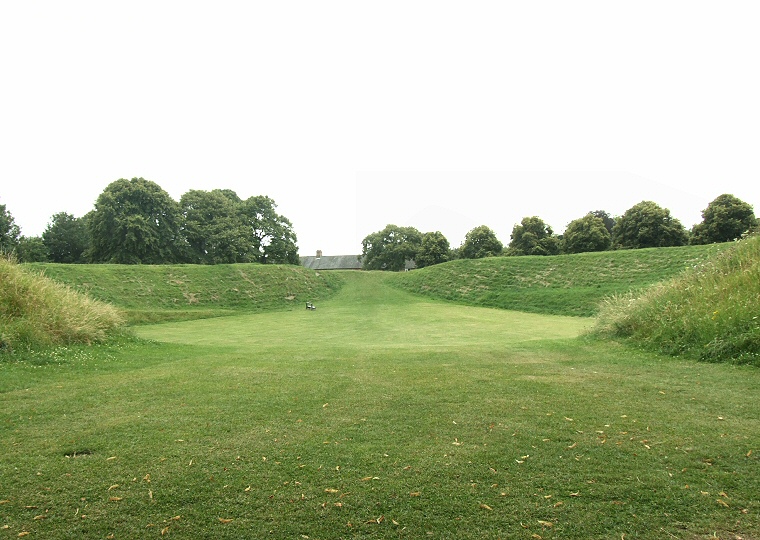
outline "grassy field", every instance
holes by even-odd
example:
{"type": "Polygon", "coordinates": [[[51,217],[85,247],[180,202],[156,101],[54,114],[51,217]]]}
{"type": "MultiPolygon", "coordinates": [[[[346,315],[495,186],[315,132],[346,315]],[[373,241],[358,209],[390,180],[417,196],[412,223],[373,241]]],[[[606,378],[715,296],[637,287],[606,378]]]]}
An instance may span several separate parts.
{"type": "Polygon", "coordinates": [[[335,274],[317,274],[298,266],[288,265],[233,264],[227,265],[73,265],[38,263],[22,265],[28,270],[40,273],[98,300],[114,304],[124,310],[130,323],[137,324],[228,315],[239,312],[268,311],[302,306],[308,301],[318,301],[332,295],[341,285],[335,274]]]}
{"type": "Polygon", "coordinates": [[[388,284],[396,277],[377,273],[348,273],[334,277],[346,283],[339,293],[317,304],[317,311],[283,310],[138,327],[137,334],[152,341],[124,340],[110,347],[68,348],[0,363],[0,538],[160,538],[264,538],[601,538],[760,538],[760,411],[760,376],[755,368],[682,361],[577,336],[590,324],[590,319],[513,312],[451,304],[410,294],[388,284]]]}
{"type": "Polygon", "coordinates": [[[545,257],[541,256],[488,258],[477,260],[460,260],[415,271],[396,275],[392,283],[405,290],[426,296],[465,304],[531,312],[578,316],[592,316],[597,313],[600,302],[609,295],[641,290],[653,284],[672,277],[685,270],[700,265],[713,256],[731,247],[731,243],[713,245],[614,251],[545,257]]]}

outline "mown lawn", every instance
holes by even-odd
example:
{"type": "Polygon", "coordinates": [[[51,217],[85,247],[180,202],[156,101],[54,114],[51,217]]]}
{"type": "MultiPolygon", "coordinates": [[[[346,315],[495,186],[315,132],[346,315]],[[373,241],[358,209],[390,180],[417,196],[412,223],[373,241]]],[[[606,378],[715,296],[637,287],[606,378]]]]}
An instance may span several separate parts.
{"type": "Polygon", "coordinates": [[[588,319],[517,313],[424,300],[385,285],[383,273],[345,274],[346,287],[334,298],[317,304],[317,311],[295,310],[139,327],[135,332],[152,342],[129,340],[110,348],[73,348],[0,365],[0,538],[146,538],[516,538],[757,538],[760,534],[760,411],[760,376],[755,368],[695,363],[640,352],[578,336],[588,324],[588,319]]]}

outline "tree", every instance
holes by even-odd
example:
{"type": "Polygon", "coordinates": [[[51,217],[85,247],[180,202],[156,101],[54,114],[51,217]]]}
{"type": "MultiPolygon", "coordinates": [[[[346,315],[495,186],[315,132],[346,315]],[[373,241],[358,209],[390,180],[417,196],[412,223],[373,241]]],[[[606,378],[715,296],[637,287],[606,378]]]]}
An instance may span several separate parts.
{"type": "Polygon", "coordinates": [[[415,257],[416,267],[421,268],[445,262],[450,258],[450,246],[449,242],[446,238],[440,231],[425,233],[422,238],[420,247],[415,257]]]}
{"type": "Polygon", "coordinates": [[[509,246],[512,253],[516,255],[557,255],[560,251],[560,241],[554,234],[552,228],[548,225],[540,218],[536,216],[532,216],[523,218],[520,224],[513,227],[509,246]]]}
{"type": "Polygon", "coordinates": [[[613,230],[612,242],[614,247],[626,249],[637,249],[641,248],[679,246],[685,245],[688,240],[687,232],[678,219],[672,217],[669,210],[661,207],[652,201],[642,201],[629,209],[617,220],[613,230]]]}
{"type": "Polygon", "coordinates": [[[86,218],[75,218],[72,214],[61,212],[53,215],[50,222],[42,235],[42,240],[47,250],[50,261],[58,263],[80,263],[85,262],[85,254],[88,249],[90,241],[86,218]]]}
{"type": "Polygon", "coordinates": [[[41,237],[31,237],[21,236],[18,244],[16,250],[18,261],[26,263],[35,262],[49,262],[48,251],[41,237]]]}
{"type": "Polygon", "coordinates": [[[20,228],[16,225],[13,217],[7,209],[5,204],[0,204],[0,253],[12,253],[15,249],[19,242],[20,232],[20,228]]]}
{"type": "Polygon", "coordinates": [[[239,212],[244,226],[251,242],[251,247],[254,260],[263,263],[292,264],[299,264],[298,248],[296,244],[297,238],[291,222],[284,216],[277,214],[276,210],[277,206],[273,200],[266,196],[261,195],[248,198],[239,205],[239,212]]]}
{"type": "Polygon", "coordinates": [[[120,179],[108,185],[96,201],[94,211],[90,213],[89,226],[92,243],[92,257],[95,262],[107,262],[125,264],[158,264],[173,263],[179,260],[183,248],[180,233],[180,216],[179,205],[156,183],[140,178],[134,178],[130,180],[120,179]]]}
{"type": "Polygon", "coordinates": [[[739,238],[746,233],[752,231],[756,226],[756,219],[752,206],[730,194],[722,194],[710,203],[702,212],[703,221],[692,228],[692,244],[705,244],[731,241],[739,238]]]}
{"type": "Polygon", "coordinates": [[[190,262],[209,264],[247,262],[252,259],[252,242],[239,211],[241,201],[233,191],[216,189],[212,191],[190,190],[182,196],[179,203],[182,215],[182,233],[187,243],[187,258],[190,262]]]}
{"type": "Polygon", "coordinates": [[[563,245],[565,253],[575,253],[601,251],[609,249],[611,242],[611,236],[605,225],[604,220],[591,212],[582,218],[577,219],[568,224],[563,236],[563,245]]]}
{"type": "Polygon", "coordinates": [[[615,219],[607,212],[603,210],[595,210],[590,212],[590,214],[603,220],[605,227],[612,236],[612,231],[615,224],[615,219]]]}
{"type": "Polygon", "coordinates": [[[501,255],[504,246],[498,239],[494,231],[485,225],[481,225],[472,229],[466,234],[465,239],[460,249],[460,256],[464,259],[476,259],[501,255]]]}
{"type": "Polygon", "coordinates": [[[395,225],[389,224],[383,230],[370,234],[362,240],[363,268],[370,270],[379,270],[400,271],[405,268],[406,261],[415,259],[422,242],[422,234],[416,229],[412,227],[399,227],[395,225]]]}

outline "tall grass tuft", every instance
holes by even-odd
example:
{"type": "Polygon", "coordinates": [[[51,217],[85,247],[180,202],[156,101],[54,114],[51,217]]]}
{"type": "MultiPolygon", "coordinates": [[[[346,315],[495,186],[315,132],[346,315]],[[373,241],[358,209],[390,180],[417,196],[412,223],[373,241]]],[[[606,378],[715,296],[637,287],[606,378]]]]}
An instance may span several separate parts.
{"type": "Polygon", "coordinates": [[[639,294],[633,293],[609,297],[603,302],[593,333],[600,336],[627,338],[647,349],[709,361],[760,365],[760,236],[754,236],[736,243],[733,247],[706,262],[682,273],[676,277],[652,287],[639,294]]]}
{"type": "Polygon", "coordinates": [[[0,352],[4,352],[78,343],[90,343],[102,341],[124,324],[124,319],[118,310],[112,306],[92,299],[40,275],[25,271],[12,260],[0,257],[0,352]]]}

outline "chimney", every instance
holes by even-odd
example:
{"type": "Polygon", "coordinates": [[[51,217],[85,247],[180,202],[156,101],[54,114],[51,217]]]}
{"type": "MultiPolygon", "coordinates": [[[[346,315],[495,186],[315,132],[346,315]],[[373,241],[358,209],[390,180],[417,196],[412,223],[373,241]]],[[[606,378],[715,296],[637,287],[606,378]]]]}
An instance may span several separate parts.
{"type": "Polygon", "coordinates": [[[316,258],[318,259],[322,257],[322,250],[317,250],[316,254],[316,258]]]}

